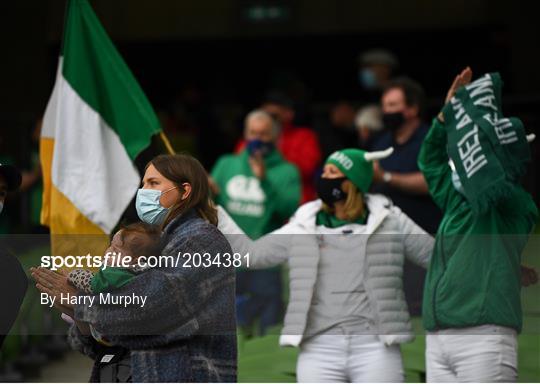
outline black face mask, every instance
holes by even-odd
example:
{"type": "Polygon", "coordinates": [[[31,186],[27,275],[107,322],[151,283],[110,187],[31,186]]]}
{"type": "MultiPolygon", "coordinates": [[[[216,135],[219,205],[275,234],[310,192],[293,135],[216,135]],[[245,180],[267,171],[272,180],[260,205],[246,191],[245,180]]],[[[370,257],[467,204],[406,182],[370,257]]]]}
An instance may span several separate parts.
{"type": "Polygon", "coordinates": [[[393,113],[385,113],[382,115],[382,119],[384,127],[392,132],[397,130],[404,124],[405,120],[405,119],[402,112],[395,112],[393,113]]]}
{"type": "Polygon", "coordinates": [[[334,178],[330,179],[320,177],[317,183],[317,193],[320,199],[325,203],[331,206],[336,202],[341,201],[346,199],[347,195],[341,188],[341,184],[346,180],[346,177],[334,178]]]}

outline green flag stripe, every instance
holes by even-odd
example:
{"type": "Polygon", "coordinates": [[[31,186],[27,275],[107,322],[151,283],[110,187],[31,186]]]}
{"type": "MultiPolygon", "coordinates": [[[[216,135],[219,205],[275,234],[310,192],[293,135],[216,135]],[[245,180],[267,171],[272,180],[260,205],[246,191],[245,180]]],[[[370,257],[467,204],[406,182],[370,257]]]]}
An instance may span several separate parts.
{"type": "Polygon", "coordinates": [[[70,0],[65,26],[63,48],[63,76],[85,102],[98,112],[107,124],[117,133],[129,156],[133,160],[145,148],[150,144],[151,136],[159,132],[161,128],[157,117],[152,107],[138,83],[109,38],[87,0],[70,0]]]}

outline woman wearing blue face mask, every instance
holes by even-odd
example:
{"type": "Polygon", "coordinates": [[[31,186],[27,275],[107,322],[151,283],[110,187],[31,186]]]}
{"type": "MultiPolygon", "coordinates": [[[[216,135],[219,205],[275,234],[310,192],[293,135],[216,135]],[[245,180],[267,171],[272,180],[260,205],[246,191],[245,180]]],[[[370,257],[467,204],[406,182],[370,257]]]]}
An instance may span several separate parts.
{"type": "Polygon", "coordinates": [[[191,156],[183,155],[169,156],[165,155],[156,157],[147,165],[142,183],[142,188],[138,190],[136,200],[136,207],[139,218],[149,224],[160,225],[164,228],[172,221],[183,213],[193,209],[198,216],[214,226],[217,224],[217,213],[209,198],[209,189],[205,170],[199,162],[191,156]]]}
{"type": "MultiPolygon", "coordinates": [[[[138,274],[125,285],[113,291],[112,296],[147,296],[145,307],[135,306],[103,305],[98,302],[91,306],[79,305],[75,308],[75,318],[80,321],[88,322],[113,345],[129,353],[131,366],[131,381],[139,382],[236,382],[236,365],[235,276],[233,266],[225,267],[214,262],[195,265],[195,254],[211,256],[213,261],[216,256],[227,254],[232,255],[230,245],[217,228],[217,212],[211,202],[207,175],[201,164],[194,158],[188,155],[162,155],[153,159],[147,166],[136,200],[137,213],[142,221],[162,227],[164,247],[161,253],[173,260],[138,274]],[[193,255],[193,265],[185,266],[190,260],[182,255],[193,255]]],[[[70,331],[70,342],[84,353],[99,360],[94,340],[73,326],[70,331]]]]}

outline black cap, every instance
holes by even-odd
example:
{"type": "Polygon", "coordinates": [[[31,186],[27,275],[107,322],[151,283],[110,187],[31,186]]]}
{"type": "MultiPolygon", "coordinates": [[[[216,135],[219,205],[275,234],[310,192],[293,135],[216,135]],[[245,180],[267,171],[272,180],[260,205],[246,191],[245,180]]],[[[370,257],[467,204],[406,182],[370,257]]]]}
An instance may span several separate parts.
{"type": "Polygon", "coordinates": [[[0,163],[0,174],[6,181],[8,187],[8,191],[13,191],[19,188],[20,184],[21,184],[22,178],[20,171],[15,167],[11,165],[3,164],[0,163]]]}

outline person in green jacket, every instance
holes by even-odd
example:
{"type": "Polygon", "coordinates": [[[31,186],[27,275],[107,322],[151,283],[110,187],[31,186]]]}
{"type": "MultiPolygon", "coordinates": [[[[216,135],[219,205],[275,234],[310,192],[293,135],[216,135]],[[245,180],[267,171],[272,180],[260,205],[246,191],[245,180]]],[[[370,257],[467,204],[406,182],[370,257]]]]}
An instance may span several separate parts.
{"type": "MultiPolygon", "coordinates": [[[[456,171],[455,159],[449,158],[451,147],[449,140],[451,129],[466,129],[461,125],[449,127],[448,119],[450,115],[441,113],[435,120],[424,142],[418,160],[433,199],[445,214],[437,232],[436,241],[424,288],[423,309],[424,328],[428,331],[426,342],[426,365],[428,382],[463,381],[483,382],[504,381],[508,382],[517,380],[517,334],[522,328],[522,313],[520,301],[521,276],[524,271],[534,276],[535,272],[520,266],[522,252],[538,218],[538,211],[531,196],[519,184],[517,180],[513,180],[506,194],[493,201],[482,211],[475,210],[467,196],[462,174],[456,171]]],[[[460,88],[469,84],[473,74],[468,67],[454,80],[446,99],[447,107],[450,101],[458,118],[472,110],[462,109],[457,99],[453,97],[460,88]]],[[[489,146],[476,137],[467,148],[461,150],[460,155],[471,153],[478,157],[480,152],[468,151],[481,142],[484,150],[489,146]]],[[[495,156],[488,161],[505,161],[495,156]]],[[[492,191],[488,191],[484,194],[487,200],[492,191]]],[[[471,125],[473,131],[479,125],[471,125]]],[[[444,111],[453,111],[445,107],[444,111]]],[[[476,193],[477,189],[469,192],[476,193]]]]}
{"type": "MultiPolygon", "coordinates": [[[[221,205],[247,235],[254,240],[282,226],[298,207],[301,195],[301,180],[297,167],[285,160],[276,148],[276,142],[279,135],[279,126],[270,114],[261,110],[254,110],[248,114],[245,120],[244,136],[248,146],[239,154],[227,154],[218,159],[211,173],[211,184],[214,190],[216,203],[221,205]]],[[[283,309],[281,273],[279,267],[267,270],[241,270],[237,272],[238,323],[249,333],[256,318],[260,318],[259,322],[260,334],[264,333],[266,328],[281,321],[283,309]]]]}

